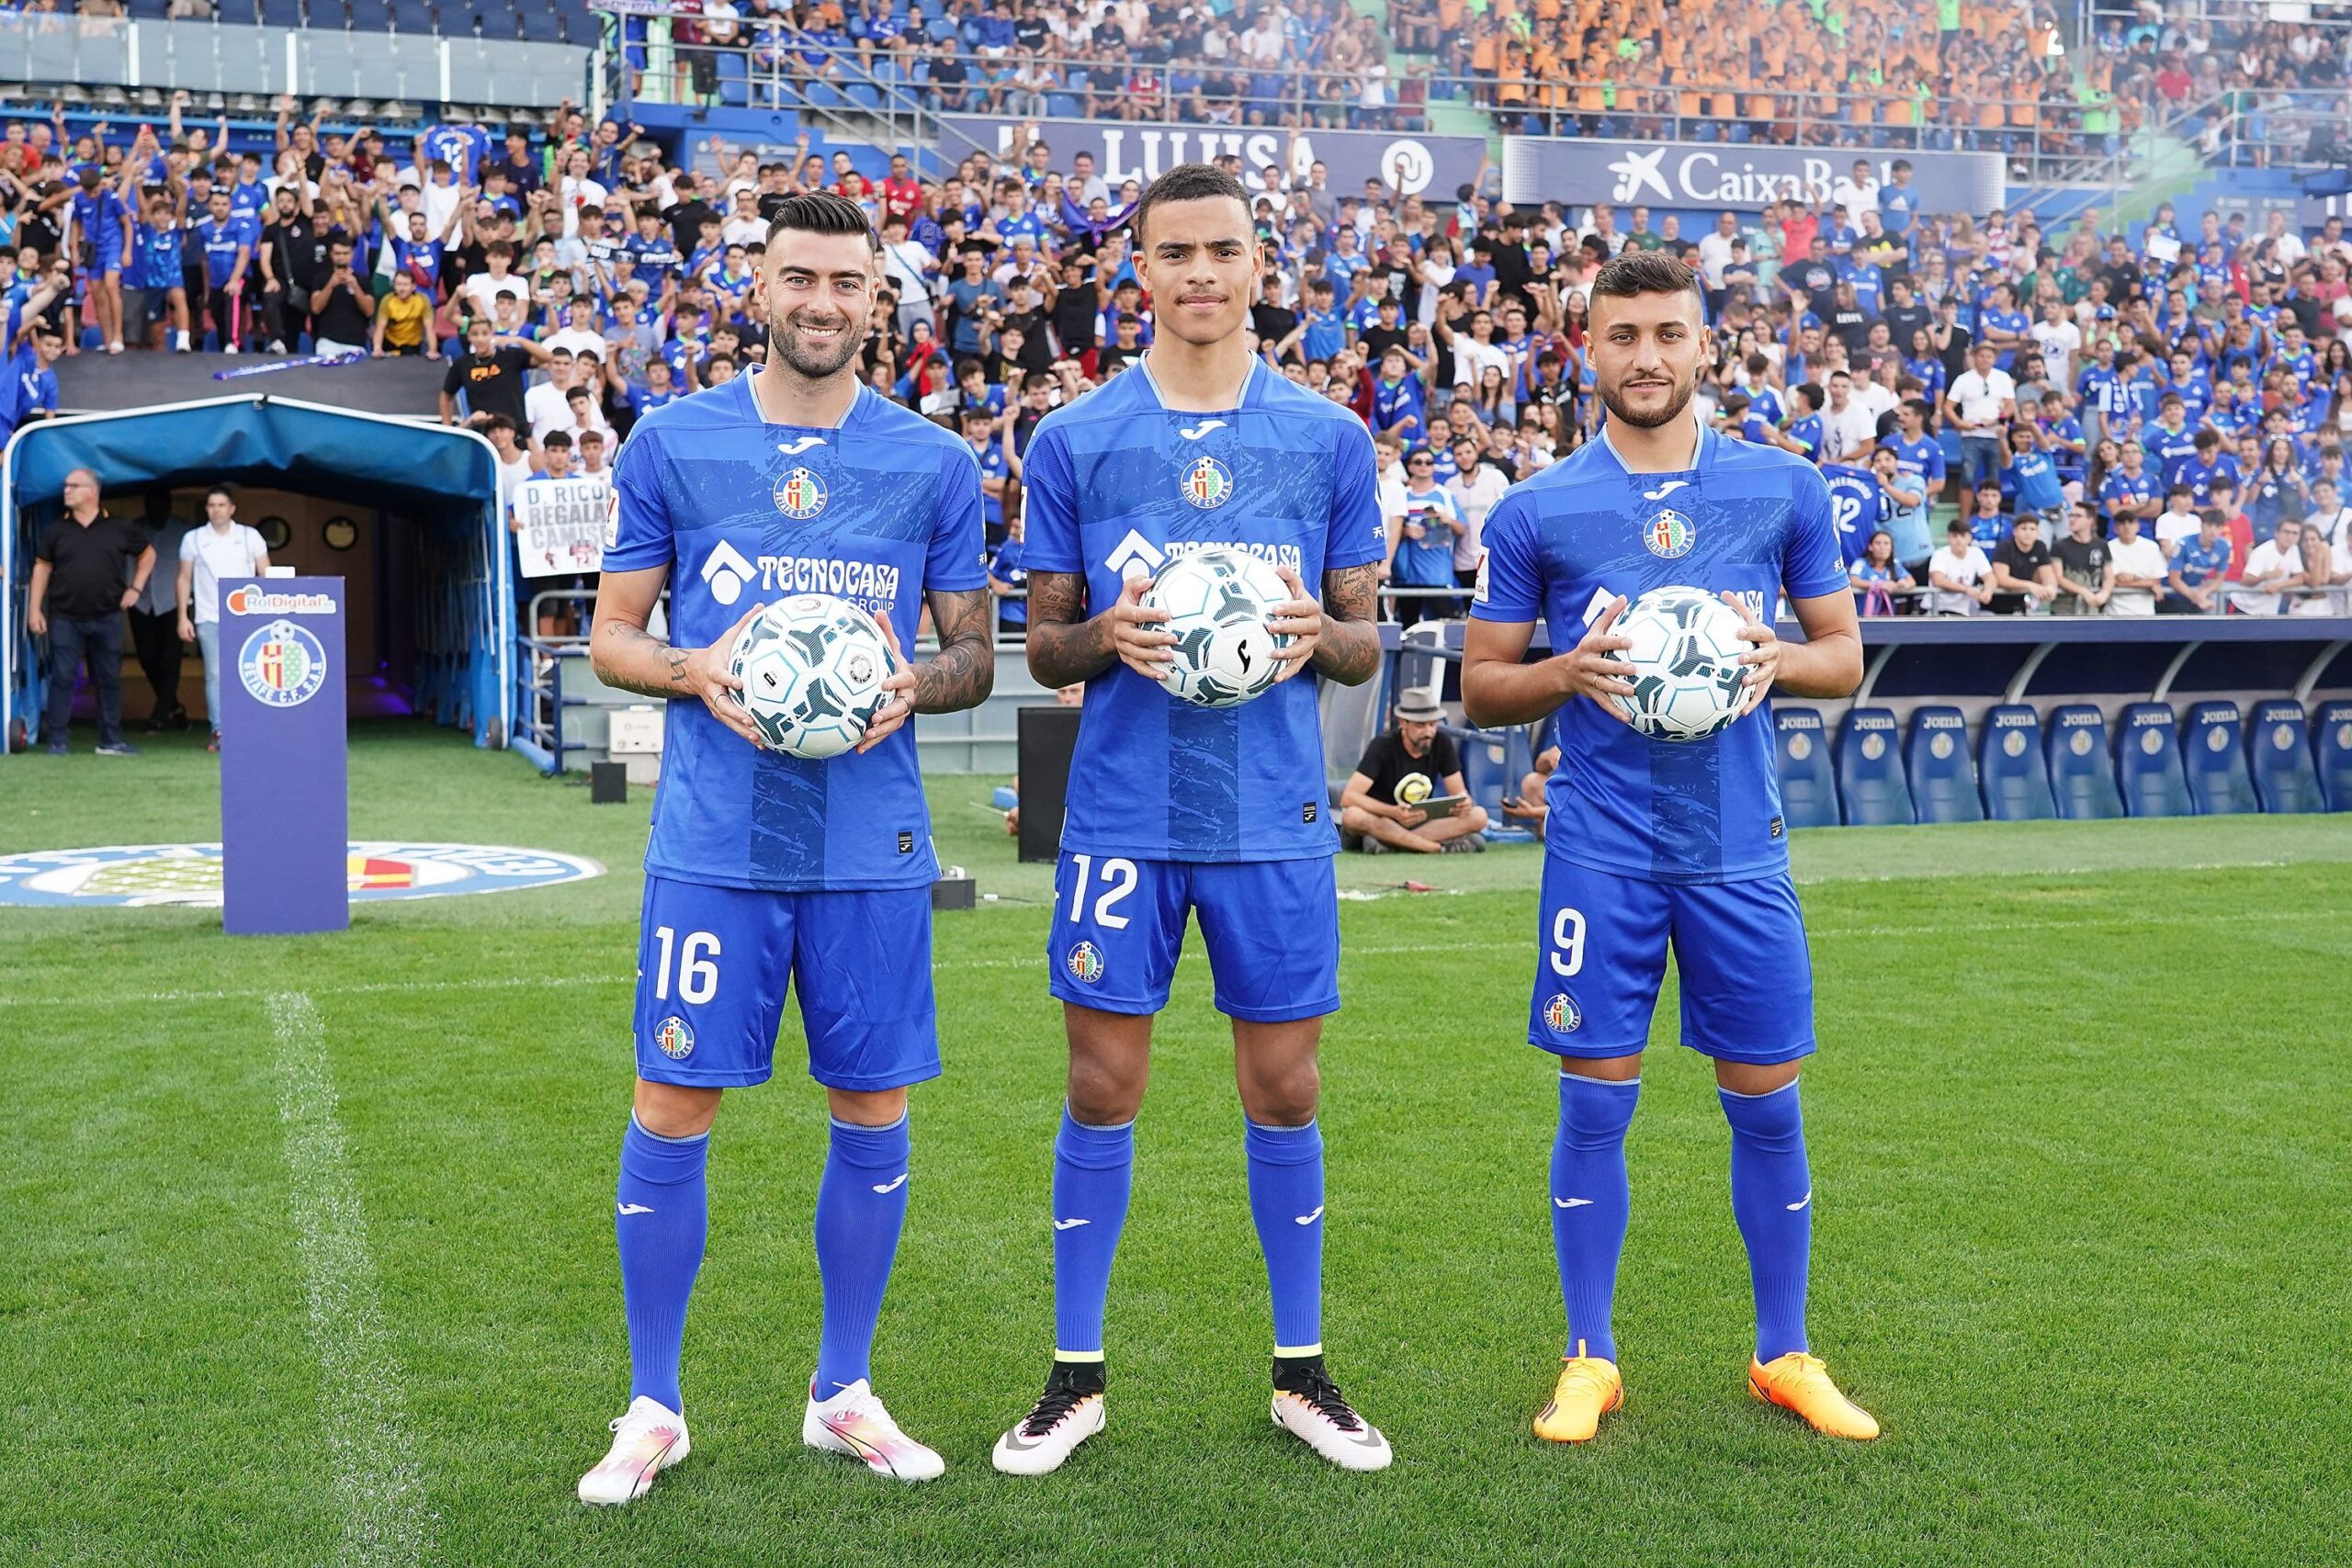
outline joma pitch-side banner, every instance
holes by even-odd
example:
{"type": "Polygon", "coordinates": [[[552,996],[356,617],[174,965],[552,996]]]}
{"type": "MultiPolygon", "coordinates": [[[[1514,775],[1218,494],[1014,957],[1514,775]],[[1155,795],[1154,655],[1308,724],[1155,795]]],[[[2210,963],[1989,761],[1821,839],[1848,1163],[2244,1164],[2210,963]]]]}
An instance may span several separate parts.
{"type": "MultiPolygon", "coordinates": [[[[1242,160],[1245,185],[1255,190],[1257,172],[1267,164],[1280,165],[1291,142],[1287,130],[1078,119],[1048,119],[1036,122],[1052,153],[1051,168],[1067,172],[1075,152],[1092,152],[1098,175],[1115,191],[1128,177],[1146,182],[1175,165],[1235,153],[1242,160]]],[[[1481,137],[1329,130],[1300,135],[1291,174],[1302,179],[1316,160],[1326,164],[1329,187],[1337,195],[1362,195],[1365,179],[1374,176],[1409,195],[1430,191],[1450,201],[1458,186],[1477,177],[1485,144],[1481,137]]],[[[968,145],[1012,157],[1026,121],[1006,117],[943,115],[939,151],[952,162],[968,145]]]]}
{"type": "Polygon", "coordinates": [[[1829,197],[1834,184],[1848,180],[1857,157],[1864,157],[1883,182],[1897,157],[1911,163],[1918,211],[1981,215],[2004,204],[2005,168],[1999,154],[1810,148],[1506,136],[1503,153],[1503,194],[1515,206],[1534,207],[1547,200],[1579,206],[1600,201],[1668,209],[1725,209],[1748,212],[1779,198],[1815,203],[1829,197]]]}

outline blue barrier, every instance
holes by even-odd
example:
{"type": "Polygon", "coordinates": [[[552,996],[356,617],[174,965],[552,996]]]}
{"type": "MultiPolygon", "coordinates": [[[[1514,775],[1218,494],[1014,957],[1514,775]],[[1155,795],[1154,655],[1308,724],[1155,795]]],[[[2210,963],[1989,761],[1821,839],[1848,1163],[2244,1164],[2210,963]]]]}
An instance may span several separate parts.
{"type": "Polygon", "coordinates": [[[1847,715],[1841,732],[1837,759],[1838,790],[1849,826],[1910,825],[1917,819],[1901,757],[1895,717],[1890,709],[1857,706],[1847,715]]]}
{"type": "Polygon", "coordinates": [[[1945,706],[1922,706],[1914,712],[1905,752],[1906,770],[1918,820],[1923,823],[1971,822],[1983,820],[1984,809],[1966,732],[1966,718],[1959,708],[1945,706]]]}
{"type": "Polygon", "coordinates": [[[2186,717],[2181,742],[2183,766],[2192,800],[2199,815],[2252,814],[2258,810],[2241,741],[2241,718],[2234,704],[2218,701],[2192,704],[2186,717]]]}
{"type": "Polygon", "coordinates": [[[2317,813],[2325,810],[2313,764],[2304,711],[2301,704],[2289,700],[2267,700],[2255,704],[2246,736],[2248,764],[2257,797],[2266,814],[2317,813]]]}
{"type": "Polygon", "coordinates": [[[1841,826],[1842,818],[1829,750],[1819,713],[1812,708],[1788,706],[1775,703],[1772,707],[1776,734],[1777,768],[1784,818],[1790,829],[1841,826]]]}
{"type": "Polygon", "coordinates": [[[2052,710],[2045,734],[2045,759],[2056,816],[2064,820],[2099,820],[2123,817],[2124,811],[2115,781],[2104,718],[2098,707],[2091,705],[2064,705],[2052,710]]]}
{"type": "Polygon", "coordinates": [[[2114,740],[2117,784],[2127,813],[2133,818],[2188,816],[2195,811],[2181,766],[2177,723],[2170,705],[2159,703],[2129,704],[2120,713],[2114,740]]]}
{"type": "Polygon", "coordinates": [[[1996,821],[2041,820],[2055,818],[2056,812],[2041,743],[2041,720],[2034,709],[2022,705],[2000,705],[1988,711],[1980,734],[1979,762],[1987,817],[1996,821]]]}
{"type": "Polygon", "coordinates": [[[2352,811],[2352,701],[2335,701],[2322,704],[2315,717],[2313,739],[2316,771],[2328,811],[2352,811]]]}

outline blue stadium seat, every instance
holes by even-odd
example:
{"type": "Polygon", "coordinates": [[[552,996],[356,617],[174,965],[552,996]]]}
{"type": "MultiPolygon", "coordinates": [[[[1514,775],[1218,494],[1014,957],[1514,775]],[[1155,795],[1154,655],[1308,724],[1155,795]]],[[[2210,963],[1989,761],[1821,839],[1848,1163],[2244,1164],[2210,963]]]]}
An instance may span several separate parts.
{"type": "Polygon", "coordinates": [[[2264,811],[2272,814],[2316,813],[2326,810],[2312,761],[2305,715],[2301,704],[2289,699],[2269,699],[2255,704],[2247,733],[2248,762],[2256,795],[2264,811]]]}
{"type": "Polygon", "coordinates": [[[2128,815],[2133,818],[2189,816],[2195,812],[2181,767],[2177,718],[2168,704],[2149,702],[2127,705],[2120,714],[2114,742],[2119,790],[2128,815]]]}
{"type": "MultiPolygon", "coordinates": [[[[391,30],[393,22],[392,14],[385,0],[347,0],[348,25],[356,30],[379,31],[391,30]]],[[[318,16],[318,0],[313,0],[313,17],[318,16]]]]}
{"type": "Polygon", "coordinates": [[[388,7],[394,28],[402,34],[416,35],[429,35],[435,30],[435,19],[428,0],[390,0],[388,7]]]}
{"type": "Polygon", "coordinates": [[[1047,113],[1050,118],[1082,118],[1082,107],[1079,98],[1073,95],[1063,93],[1047,94],[1047,113]]]}
{"type": "Polygon", "coordinates": [[[2103,713],[2093,704],[2072,704],[2053,708],[2045,733],[2045,759],[2057,818],[2066,820],[2104,820],[2125,815],[2115,780],[2103,713]]]}
{"type": "Polygon", "coordinates": [[[1986,713],[1979,736],[1978,760],[1987,818],[1996,821],[2047,820],[2056,815],[2041,742],[2041,723],[2036,710],[2025,705],[1998,705],[1986,713]]]}
{"type": "Polygon", "coordinates": [[[560,40],[558,19],[552,10],[544,8],[531,0],[518,0],[515,12],[519,25],[518,35],[526,40],[553,42],[560,40]]]}
{"type": "Polygon", "coordinates": [[[840,108],[845,107],[845,101],[840,92],[827,82],[812,81],[806,85],[803,95],[806,100],[811,107],[820,108],[840,108]]]}
{"type": "Polygon", "coordinates": [[[1917,820],[1903,763],[1895,717],[1891,710],[1881,707],[1857,707],[1849,712],[1842,728],[1836,757],[1838,788],[1849,826],[1910,825],[1917,820]]]}
{"type": "Polygon", "coordinates": [[[853,82],[846,86],[846,96],[854,106],[870,111],[879,111],[882,106],[882,95],[876,87],[865,82],[853,82]]]}
{"type": "Polygon", "coordinates": [[[1905,765],[1918,818],[1923,823],[1972,822],[1983,820],[1984,810],[1962,710],[1949,706],[1922,706],[1914,712],[1905,750],[1905,765]]]}
{"type": "Polygon", "coordinates": [[[2322,704],[2315,716],[2313,741],[2317,774],[2328,811],[2352,811],[2352,702],[2335,701],[2322,704]]]}
{"type": "Polygon", "coordinates": [[[2182,762],[2192,802],[2199,815],[2252,814],[2259,809],[2246,765],[2241,737],[2240,716],[2235,705],[2222,700],[2194,703],[2188,711],[2181,738],[2182,762]]]}
{"type": "Polygon", "coordinates": [[[720,103],[728,107],[748,107],[750,96],[748,57],[741,51],[724,51],[714,55],[720,103]]]}
{"type": "Polygon", "coordinates": [[[305,25],[300,0],[260,0],[259,12],[262,26],[277,28],[300,28],[305,25]]]}
{"type": "Polygon", "coordinates": [[[1775,704],[1771,705],[1776,733],[1777,769],[1786,825],[1791,829],[1840,826],[1842,821],[1830,754],[1818,710],[1775,704]]]}
{"type": "MultiPolygon", "coordinates": [[[[1515,793],[1524,766],[1513,771],[1514,750],[1523,754],[1523,748],[1512,747],[1513,731],[1448,728],[1447,732],[1455,741],[1467,793],[1473,800],[1486,809],[1492,826],[1502,825],[1501,801],[1515,793]]],[[[1522,831],[1517,835],[1523,840],[1531,836],[1522,831]]]]}

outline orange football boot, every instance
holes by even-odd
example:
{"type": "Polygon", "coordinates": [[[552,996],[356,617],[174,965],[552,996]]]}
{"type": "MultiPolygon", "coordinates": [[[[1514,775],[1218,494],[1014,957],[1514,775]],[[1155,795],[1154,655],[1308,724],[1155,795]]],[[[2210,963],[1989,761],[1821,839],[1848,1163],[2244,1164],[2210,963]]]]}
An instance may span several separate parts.
{"type": "Polygon", "coordinates": [[[1790,1410],[1824,1435],[1857,1440],[1876,1439],[1881,1430],[1878,1421],[1845,1396],[1831,1379],[1822,1359],[1802,1351],[1786,1353],[1769,1363],[1750,1362],[1748,1390],[1758,1401],[1790,1410]]]}
{"type": "Polygon", "coordinates": [[[1578,1355],[1565,1359],[1551,1400],[1532,1421],[1536,1436],[1554,1442],[1580,1443],[1593,1438],[1601,1415],[1623,1406],[1624,1395],[1622,1376],[1613,1361],[1584,1355],[1585,1341],[1577,1341],[1578,1355]]]}

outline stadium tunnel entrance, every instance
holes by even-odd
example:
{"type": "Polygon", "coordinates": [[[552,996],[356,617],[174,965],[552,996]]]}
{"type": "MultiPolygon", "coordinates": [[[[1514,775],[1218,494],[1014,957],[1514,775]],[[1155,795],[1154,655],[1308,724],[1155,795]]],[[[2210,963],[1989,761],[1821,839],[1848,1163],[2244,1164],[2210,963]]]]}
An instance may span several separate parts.
{"type": "MultiPolygon", "coordinates": [[[[17,431],[0,459],[0,733],[14,751],[36,730],[47,691],[44,654],[28,632],[27,598],[34,541],[62,512],[61,484],[73,468],[97,473],[108,512],[138,519],[154,489],[173,491],[172,515],[201,522],[204,488],[225,481],[239,489],[238,519],[263,531],[273,566],[345,578],[353,615],[346,629],[349,708],[353,717],[408,714],[469,731],[477,746],[504,746],[511,730],[512,599],[494,449],[476,432],[289,400],[246,395],[42,421],[17,431]]],[[[128,645],[123,661],[125,725],[142,723],[153,694],[128,645]]],[[[202,712],[202,665],[191,649],[182,666],[180,698],[191,716],[202,712]]]]}

